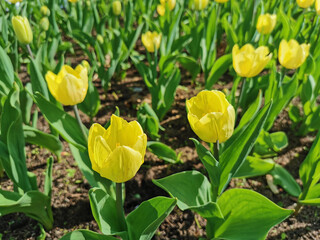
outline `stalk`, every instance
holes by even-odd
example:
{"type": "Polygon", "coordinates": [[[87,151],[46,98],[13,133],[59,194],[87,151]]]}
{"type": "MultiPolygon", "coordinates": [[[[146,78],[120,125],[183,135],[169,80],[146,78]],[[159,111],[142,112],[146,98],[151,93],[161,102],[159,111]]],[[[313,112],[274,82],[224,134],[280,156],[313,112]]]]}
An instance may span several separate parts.
{"type": "MultiPolygon", "coordinates": [[[[213,148],[214,152],[213,150],[214,157],[219,163],[219,141],[218,139],[216,143],[214,143],[213,148]]],[[[218,195],[218,186],[216,186],[216,185],[212,183],[212,201],[215,202],[216,202],[218,195]]]]}
{"type": "Polygon", "coordinates": [[[116,204],[117,214],[121,225],[123,230],[126,229],[125,217],[124,212],[122,201],[122,183],[116,183],[116,204]]]}
{"type": "Polygon", "coordinates": [[[77,106],[78,105],[74,105],[73,108],[77,121],[82,133],[84,138],[86,141],[87,142],[88,137],[84,128],[83,127],[83,126],[79,113],[77,106]]]}
{"type": "Polygon", "coordinates": [[[34,57],[29,44],[26,45],[26,46],[29,54],[32,59],[34,59],[34,57]]]}

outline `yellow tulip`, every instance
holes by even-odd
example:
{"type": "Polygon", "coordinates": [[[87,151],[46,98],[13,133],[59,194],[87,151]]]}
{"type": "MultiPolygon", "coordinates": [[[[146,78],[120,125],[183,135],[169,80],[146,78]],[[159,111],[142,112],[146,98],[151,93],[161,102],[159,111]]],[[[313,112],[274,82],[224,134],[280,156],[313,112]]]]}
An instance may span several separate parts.
{"type": "Polygon", "coordinates": [[[18,2],[22,2],[22,0],[9,0],[10,3],[15,4],[18,2]]]}
{"type": "Polygon", "coordinates": [[[190,0],[189,3],[189,7],[196,10],[202,10],[206,8],[209,2],[209,0],[190,0]]]}
{"type": "Polygon", "coordinates": [[[89,130],[88,147],[89,156],[92,164],[92,169],[97,172],[102,176],[117,183],[125,182],[133,178],[144,161],[144,156],[146,151],[147,137],[144,133],[139,123],[135,121],[128,122],[121,118],[113,115],[111,117],[111,123],[108,129],[106,131],[100,124],[93,124],[89,130]]]}
{"type": "Polygon", "coordinates": [[[270,34],[274,28],[276,24],[276,22],[277,16],[274,14],[270,15],[268,12],[267,14],[263,14],[259,16],[256,27],[259,33],[260,32],[262,34],[270,34]]]}
{"type": "Polygon", "coordinates": [[[174,9],[176,4],[176,0],[160,0],[161,5],[165,6],[167,3],[170,11],[174,9]]]}
{"type": "Polygon", "coordinates": [[[301,66],[309,55],[310,44],[304,44],[306,43],[299,45],[299,44],[296,40],[292,39],[287,42],[286,40],[282,40],[280,43],[278,57],[279,61],[281,65],[288,69],[295,69],[301,66]]]}
{"type": "Polygon", "coordinates": [[[242,77],[253,77],[259,74],[265,67],[270,60],[273,54],[269,54],[269,50],[268,47],[262,46],[256,49],[250,44],[245,44],[240,50],[238,45],[237,44],[233,47],[232,52],[233,62],[233,66],[236,72],[242,77]]]}
{"type": "Polygon", "coordinates": [[[79,0],[67,0],[72,3],[75,3],[79,0]]]}
{"type": "Polygon", "coordinates": [[[160,16],[164,16],[165,12],[165,6],[161,4],[159,5],[157,5],[157,11],[160,16]]]}
{"type": "Polygon", "coordinates": [[[307,8],[311,6],[314,2],[314,0],[297,0],[297,5],[298,3],[299,7],[303,8],[307,8]]]}
{"type": "Polygon", "coordinates": [[[228,0],[215,0],[215,2],[222,3],[228,2],[228,0]]]}
{"type": "Polygon", "coordinates": [[[186,104],[188,112],[188,120],[191,127],[198,137],[204,141],[211,143],[215,143],[217,141],[224,142],[231,137],[234,129],[235,117],[235,111],[232,105],[227,101],[223,92],[214,90],[211,91],[205,90],[200,92],[197,96],[193,97],[189,100],[186,101],[186,104]]]}
{"type": "Polygon", "coordinates": [[[48,7],[46,6],[42,6],[40,9],[41,14],[45,16],[50,16],[50,11],[48,7]]]}
{"type": "Polygon", "coordinates": [[[45,77],[46,81],[47,81],[48,87],[51,93],[55,98],[58,101],[65,105],[75,105],[82,102],[87,94],[88,86],[88,77],[87,68],[82,66],[83,65],[79,65],[74,69],[69,66],[64,65],[60,71],[57,75],[50,71],[48,71],[45,77]]]}
{"type": "Polygon", "coordinates": [[[317,14],[320,15],[320,0],[316,0],[315,7],[317,14]]]}
{"type": "Polygon", "coordinates": [[[156,49],[159,49],[162,35],[161,33],[159,34],[156,32],[151,32],[149,31],[144,34],[142,34],[142,42],[145,47],[146,48],[148,52],[154,52],[156,46],[156,49]]]}
{"type": "Polygon", "coordinates": [[[112,1],[112,6],[113,14],[117,16],[121,14],[122,6],[121,7],[121,2],[119,1],[114,1],[113,3],[112,1]]]}
{"type": "Polygon", "coordinates": [[[28,20],[26,17],[19,16],[15,16],[13,17],[12,18],[12,23],[14,31],[19,42],[23,44],[28,44],[32,42],[33,38],[33,34],[28,20]]]}

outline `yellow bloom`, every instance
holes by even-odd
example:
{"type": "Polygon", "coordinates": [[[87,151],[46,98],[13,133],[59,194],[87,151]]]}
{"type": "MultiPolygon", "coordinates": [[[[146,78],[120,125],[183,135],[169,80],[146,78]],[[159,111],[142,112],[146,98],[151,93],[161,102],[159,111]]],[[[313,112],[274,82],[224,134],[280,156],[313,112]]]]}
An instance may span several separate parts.
{"type": "Polygon", "coordinates": [[[233,66],[236,72],[242,77],[253,77],[259,74],[265,67],[270,60],[273,54],[269,54],[269,50],[268,47],[262,46],[256,49],[250,44],[245,44],[240,50],[238,45],[237,44],[233,47],[232,52],[233,62],[233,66]]]}
{"type": "Polygon", "coordinates": [[[157,11],[160,16],[164,16],[165,12],[165,6],[161,4],[159,5],[157,5],[157,11]]]}
{"type": "Polygon", "coordinates": [[[256,27],[259,33],[260,32],[262,34],[270,34],[274,28],[276,24],[276,22],[277,16],[274,14],[270,15],[268,12],[267,14],[263,14],[259,16],[256,27]]]}
{"type": "Polygon", "coordinates": [[[22,0],[9,0],[10,3],[15,4],[18,2],[22,2],[22,0]]]}
{"type": "Polygon", "coordinates": [[[176,0],[160,0],[161,5],[165,6],[167,3],[170,11],[174,9],[176,4],[176,0]]]}
{"type": "Polygon", "coordinates": [[[78,1],[79,0],[68,0],[69,2],[74,3],[78,1]]]}
{"type": "Polygon", "coordinates": [[[147,137],[144,133],[140,125],[137,121],[128,122],[121,118],[113,115],[111,117],[111,123],[108,129],[106,131],[100,124],[93,124],[89,130],[88,145],[89,156],[92,164],[92,169],[97,172],[102,176],[115,182],[120,183],[125,182],[133,178],[144,161],[144,156],[146,151],[147,137]]]}
{"type": "Polygon", "coordinates": [[[192,9],[198,10],[202,10],[206,8],[209,2],[209,0],[190,0],[189,3],[189,7],[192,9]]]}
{"type": "Polygon", "coordinates": [[[219,3],[223,3],[228,2],[228,0],[214,0],[219,3]]]}
{"type": "Polygon", "coordinates": [[[19,16],[16,16],[12,17],[12,23],[14,31],[19,42],[24,43],[22,44],[27,44],[31,43],[33,38],[33,34],[28,20],[26,17],[19,16]]]}
{"type": "Polygon", "coordinates": [[[288,69],[295,69],[301,66],[309,55],[310,44],[304,44],[306,43],[299,45],[299,44],[296,40],[292,39],[287,42],[286,40],[282,40],[280,43],[278,57],[279,61],[281,65],[288,69]]]}
{"type": "Polygon", "coordinates": [[[113,14],[117,16],[121,14],[122,6],[121,7],[121,2],[119,1],[114,1],[113,3],[112,1],[112,6],[113,14]]]}
{"type": "Polygon", "coordinates": [[[200,92],[197,96],[193,97],[189,100],[186,101],[186,104],[188,112],[188,120],[190,125],[192,129],[197,135],[202,140],[210,143],[214,143],[218,140],[220,142],[224,142],[231,137],[234,129],[235,117],[235,111],[232,105],[227,101],[223,92],[214,90],[211,91],[205,90],[200,92]]]}
{"type": "Polygon", "coordinates": [[[74,69],[67,65],[64,65],[60,71],[57,75],[50,71],[48,71],[45,77],[48,85],[48,87],[51,93],[55,98],[58,101],[65,105],[75,105],[82,102],[87,94],[88,86],[88,76],[87,69],[81,65],[79,65],[74,69]]]}
{"type": "Polygon", "coordinates": [[[50,16],[50,11],[48,7],[46,6],[41,6],[40,11],[42,15],[46,16],[50,16]]]}
{"type": "Polygon", "coordinates": [[[142,34],[142,42],[145,47],[146,48],[148,52],[154,52],[156,46],[156,49],[159,49],[162,35],[161,33],[159,34],[156,32],[151,32],[149,31],[144,34],[142,34]]]}
{"type": "Polygon", "coordinates": [[[320,15],[320,0],[316,0],[315,7],[317,14],[320,15]]]}
{"type": "Polygon", "coordinates": [[[302,8],[307,8],[311,6],[314,2],[314,0],[297,0],[297,4],[302,8]]]}

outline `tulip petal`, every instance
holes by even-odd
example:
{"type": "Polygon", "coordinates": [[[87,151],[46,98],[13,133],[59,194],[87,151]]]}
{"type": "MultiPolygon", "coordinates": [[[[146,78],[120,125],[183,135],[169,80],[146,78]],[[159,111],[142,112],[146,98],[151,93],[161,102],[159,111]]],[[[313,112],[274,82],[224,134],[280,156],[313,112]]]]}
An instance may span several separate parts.
{"type": "Polygon", "coordinates": [[[92,166],[93,170],[98,171],[96,172],[101,172],[105,166],[107,160],[110,155],[111,155],[112,151],[108,145],[107,144],[105,140],[102,136],[97,136],[94,141],[94,148],[93,152],[94,156],[92,161],[92,166]]]}
{"type": "Polygon", "coordinates": [[[99,136],[103,136],[106,131],[100,124],[95,123],[90,127],[88,139],[88,151],[90,160],[91,160],[93,170],[98,169],[97,166],[96,161],[94,155],[94,149],[96,138],[99,136]]]}

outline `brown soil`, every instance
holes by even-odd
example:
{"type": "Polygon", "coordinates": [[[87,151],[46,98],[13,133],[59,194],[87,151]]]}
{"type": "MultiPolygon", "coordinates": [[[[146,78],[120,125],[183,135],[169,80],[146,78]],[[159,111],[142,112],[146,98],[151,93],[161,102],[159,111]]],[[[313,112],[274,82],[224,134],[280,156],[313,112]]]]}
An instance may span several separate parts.
{"type": "MultiPolygon", "coordinates": [[[[152,183],[152,179],[161,178],[177,172],[194,169],[205,173],[203,166],[199,161],[193,144],[188,138],[196,136],[192,131],[187,121],[185,106],[185,100],[195,95],[202,88],[192,84],[187,80],[183,80],[180,87],[177,91],[175,102],[162,124],[166,131],[161,133],[161,141],[172,147],[178,153],[182,153],[181,157],[183,164],[167,164],[150,153],[146,153],[145,162],[134,178],[126,183],[126,190],[125,213],[130,212],[143,201],[159,195],[168,196],[165,192],[152,183]]],[[[68,232],[77,229],[88,229],[99,232],[98,226],[92,216],[88,196],[89,185],[79,170],[70,152],[68,145],[64,141],[64,150],[60,161],[55,160],[53,168],[53,184],[52,203],[54,219],[54,228],[46,233],[46,239],[58,239],[68,232]]],[[[109,119],[116,106],[119,107],[121,115],[129,121],[135,118],[138,104],[144,101],[150,102],[150,96],[146,87],[142,80],[135,71],[131,69],[123,81],[113,82],[109,91],[105,95],[98,82],[94,82],[99,89],[101,100],[101,109],[93,121],[104,125],[109,119]]],[[[267,238],[271,240],[280,239],[320,239],[320,209],[316,207],[305,207],[297,217],[291,217],[271,230],[267,238]]],[[[183,212],[176,207],[170,215],[162,224],[153,239],[194,239],[205,238],[205,220],[190,211],[183,212]]],[[[291,123],[285,110],[277,119],[273,131],[281,130],[287,132],[289,139],[289,145],[279,156],[276,161],[287,169],[298,181],[298,169],[312,143],[312,135],[300,138],[294,135],[294,131],[290,127],[291,123]]],[[[37,222],[19,213],[14,213],[0,218],[0,231],[3,239],[35,239],[40,234],[41,230],[37,222]]],[[[252,189],[262,194],[280,206],[287,208],[293,208],[296,201],[281,189],[279,194],[271,193],[264,177],[243,180],[239,179],[232,180],[230,188],[236,187],[252,189]]],[[[49,151],[29,144],[26,148],[28,169],[37,175],[39,188],[43,190],[44,174],[46,166],[46,160],[50,155],[49,151]]],[[[0,180],[2,189],[12,190],[12,182],[5,177],[0,180]]],[[[224,86],[216,84],[215,89],[231,88],[232,84],[228,76],[224,80],[224,86]]],[[[38,128],[48,132],[48,125],[40,115],[38,128]]],[[[83,114],[80,114],[86,126],[90,126],[90,119],[83,114]]],[[[188,79],[188,76],[183,76],[183,79],[188,79]]],[[[200,78],[196,82],[203,82],[200,78]]],[[[71,109],[66,108],[71,113],[71,109]]]]}

